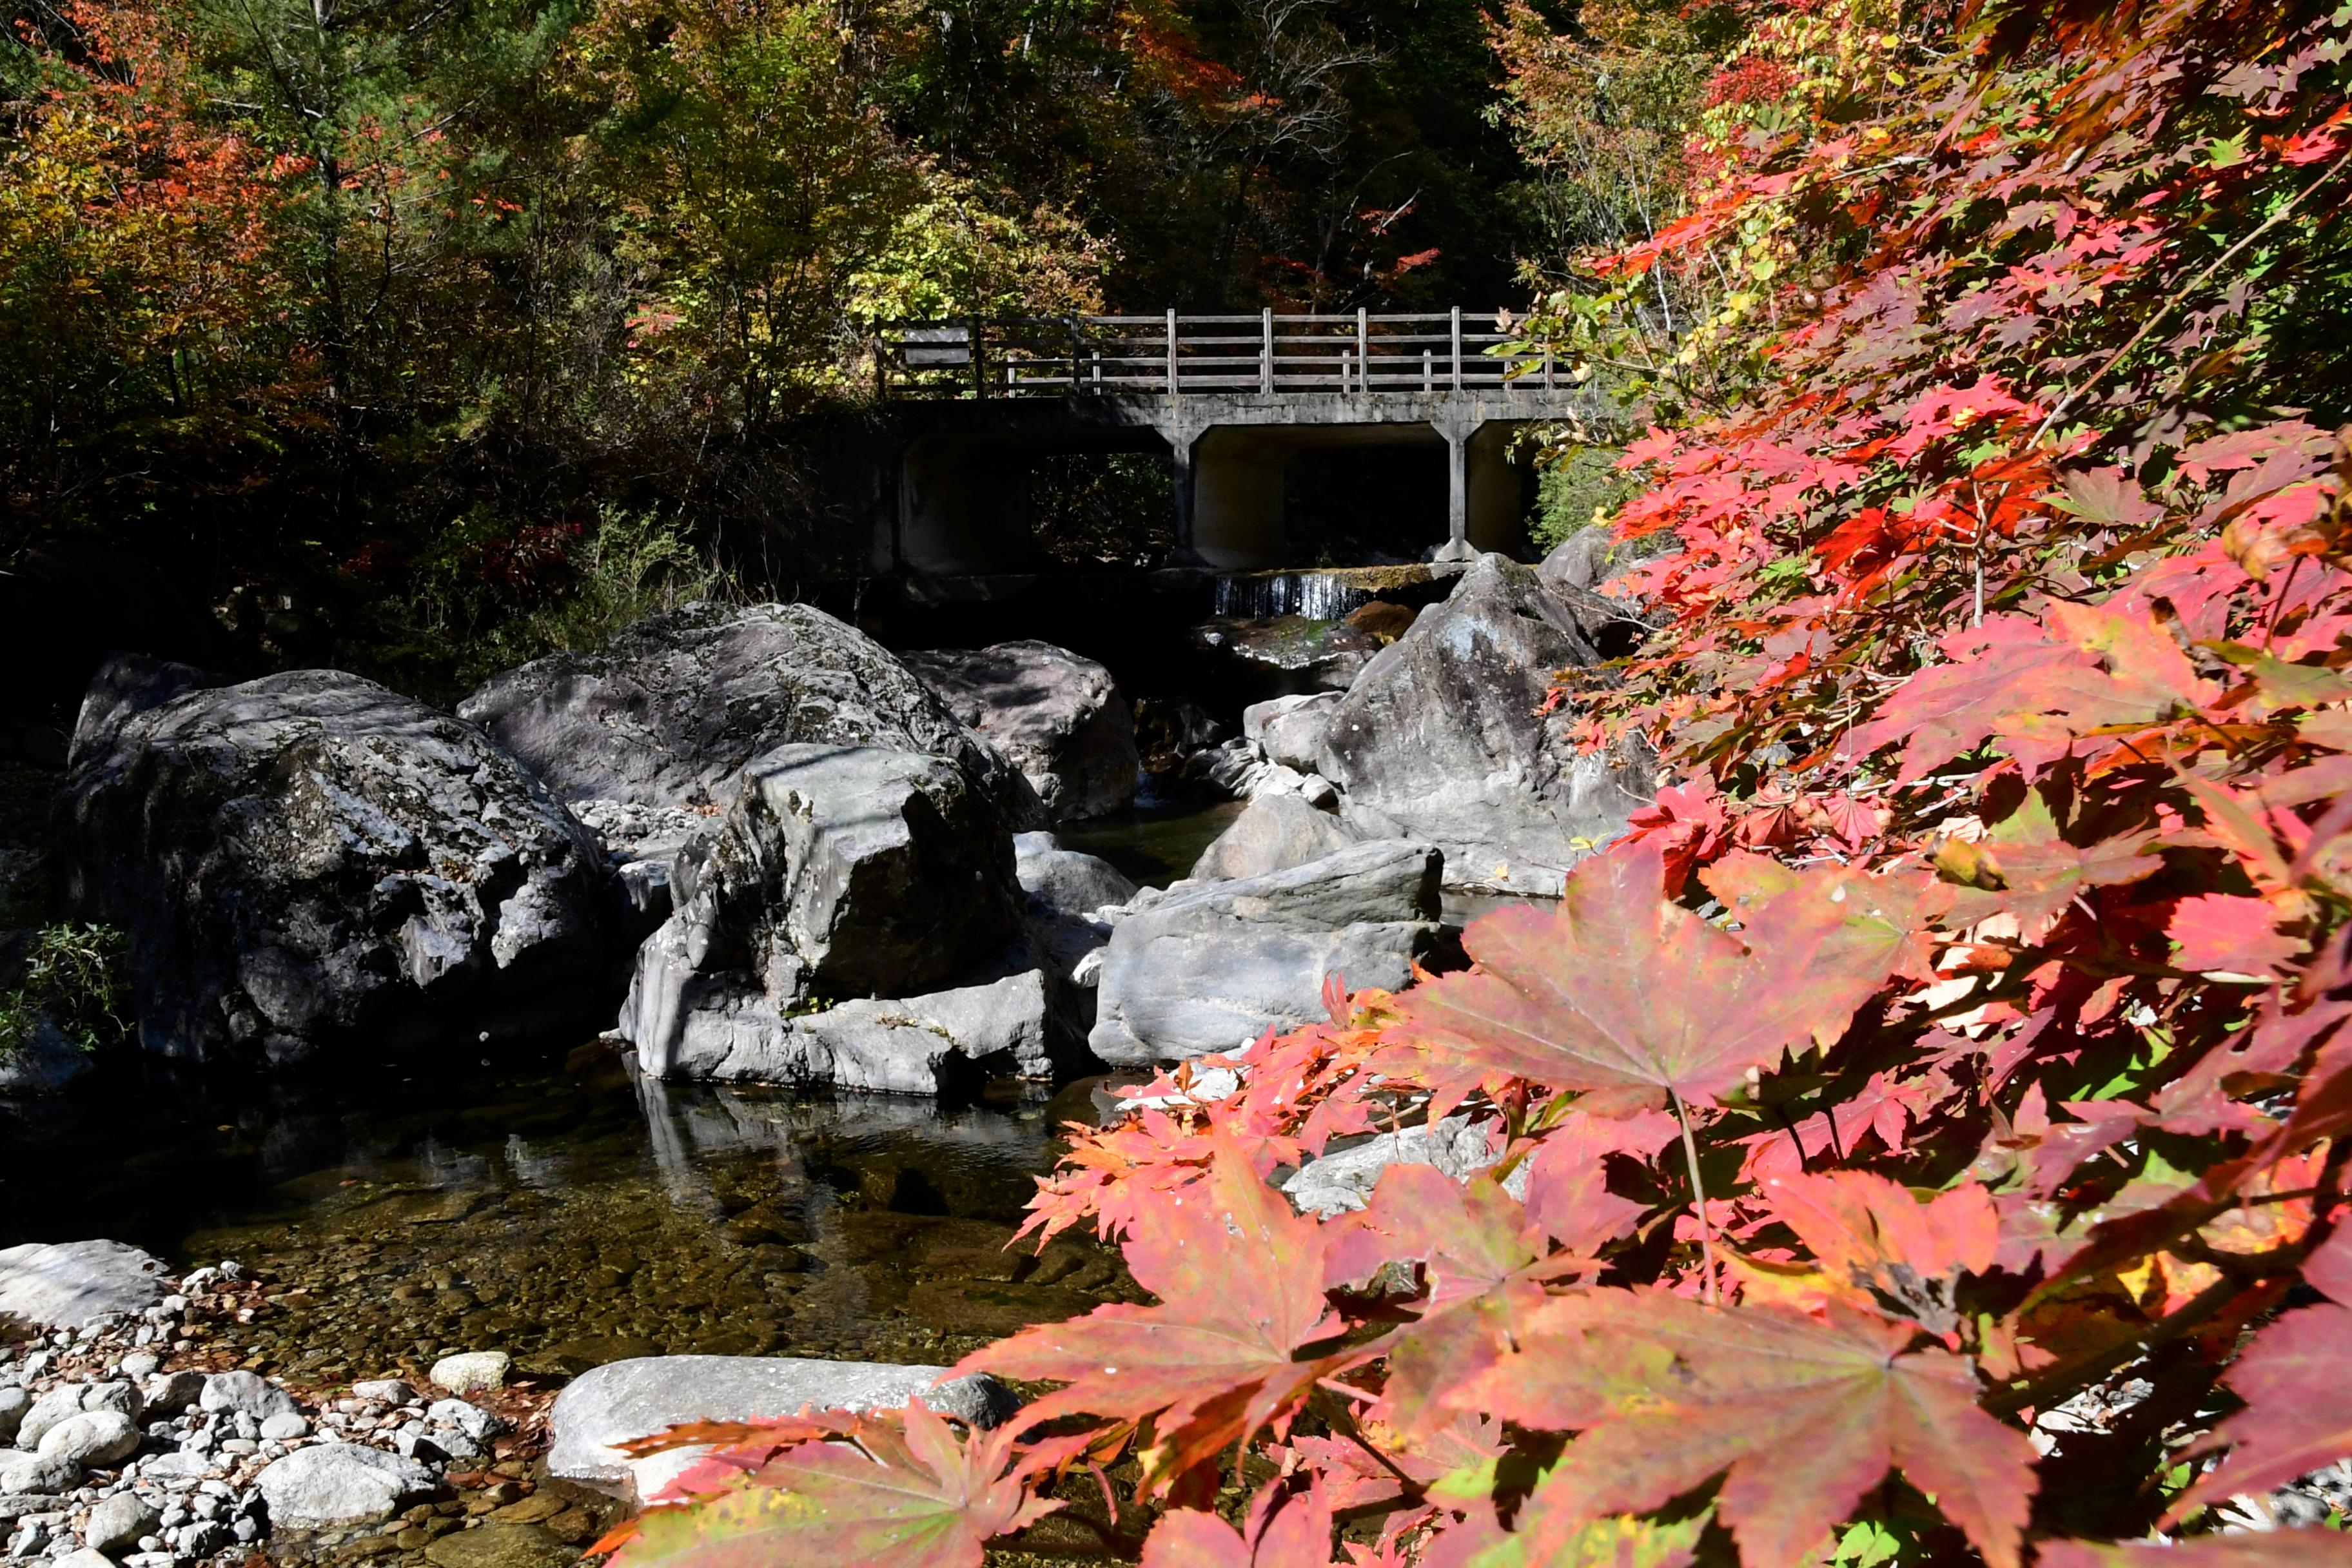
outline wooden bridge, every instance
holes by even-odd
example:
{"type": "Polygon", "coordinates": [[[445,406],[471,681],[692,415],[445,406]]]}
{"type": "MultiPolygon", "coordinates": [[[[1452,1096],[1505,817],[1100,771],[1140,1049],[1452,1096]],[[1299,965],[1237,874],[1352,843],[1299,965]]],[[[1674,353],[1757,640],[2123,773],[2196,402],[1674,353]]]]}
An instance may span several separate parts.
{"type": "Polygon", "coordinates": [[[1437,559],[1465,559],[1482,549],[1513,549],[1521,536],[1526,468],[1509,462],[1510,446],[1528,426],[1569,421],[1613,426],[1616,411],[1606,397],[1517,339],[1511,311],[1431,312],[1122,315],[909,321],[877,323],[870,339],[877,388],[903,440],[894,528],[876,563],[896,570],[952,574],[1002,570],[1027,546],[1026,462],[1041,451],[1165,447],[1172,462],[1180,555],[1196,563],[1235,570],[1284,564],[1283,474],[1290,455],[1305,446],[1443,441],[1447,450],[1449,506],[1437,559]]]}
{"type": "Polygon", "coordinates": [[[1447,311],[1339,315],[1260,312],[1255,315],[1073,316],[893,321],[878,325],[873,337],[877,380],[884,395],[903,397],[1145,396],[1211,393],[1344,396],[1387,393],[1422,394],[1482,389],[1557,392],[1559,377],[1549,352],[1517,347],[1509,311],[1468,317],[1458,308],[1447,311]]]}

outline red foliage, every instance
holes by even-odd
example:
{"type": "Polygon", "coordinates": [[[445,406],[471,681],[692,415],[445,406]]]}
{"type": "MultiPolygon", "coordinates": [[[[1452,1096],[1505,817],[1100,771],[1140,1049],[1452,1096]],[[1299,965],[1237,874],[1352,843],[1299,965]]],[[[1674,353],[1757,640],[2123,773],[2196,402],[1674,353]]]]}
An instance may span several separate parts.
{"type": "MultiPolygon", "coordinates": [[[[1629,449],[1649,483],[1619,521],[1674,546],[1618,584],[1673,624],[1597,689],[1563,689],[1596,745],[1641,732],[1679,775],[1618,844],[1576,868],[1558,910],[1492,914],[1465,934],[1473,968],[1391,994],[1331,995],[1331,1020],[1169,1074],[1042,1185],[1033,1229],[1096,1224],[1161,1301],[1024,1331],[971,1363],[1062,1384],[1025,1415],[1033,1440],[1137,1447],[1139,1500],[1170,1504],[1139,1550],[1154,1564],[1328,1563],[1336,1507],[1381,1526],[1358,1561],[1432,1565],[1823,1560],[2081,1564],[2327,1562],[2344,1555],[2334,1531],[2213,1536],[2219,1506],[2352,1454],[2337,1389],[2352,1358],[2345,1173],[2352,1121],[2352,447],[2292,413],[2319,395],[2287,328],[2342,274],[2323,185],[2352,163],[2343,18],[2168,0],[2116,31],[2060,9],[2039,37],[2005,20],[1901,57],[1916,83],[1868,116],[1801,117],[1721,149],[1739,178],[1609,274],[1689,262],[1754,268],[1761,233],[1802,238],[1759,274],[1752,379],[1735,407],[1629,449]],[[1392,1166],[1362,1212],[1321,1222],[1290,1214],[1265,1180],[1352,1134],[1452,1115],[1484,1131],[1493,1165],[1469,1180],[1392,1166]],[[2257,265],[2295,300],[2258,300],[2230,272],[2257,265]],[[2154,1531],[2183,1535],[2177,1549],[2102,1544],[2154,1531]]],[[[1809,20],[1834,40],[1865,8],[1825,4],[1809,20]]]]}

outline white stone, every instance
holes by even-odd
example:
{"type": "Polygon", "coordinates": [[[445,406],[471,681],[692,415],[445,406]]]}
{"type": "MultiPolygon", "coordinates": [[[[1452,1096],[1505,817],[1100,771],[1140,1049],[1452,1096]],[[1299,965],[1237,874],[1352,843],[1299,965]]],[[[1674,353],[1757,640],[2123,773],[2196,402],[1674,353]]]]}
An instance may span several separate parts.
{"type": "Polygon", "coordinates": [[[282,1529],[320,1529],[378,1521],[390,1517],[404,1498],[433,1489],[438,1484],[435,1473],[426,1466],[379,1449],[353,1444],[330,1443],[302,1448],[269,1464],[255,1481],[268,1508],[272,1524],[282,1529]]]}
{"type": "Polygon", "coordinates": [[[285,1441],[307,1436],[310,1430],[310,1423],[299,1414],[289,1412],[270,1415],[261,1421],[259,1427],[261,1437],[266,1440],[285,1441]]]}
{"type": "Polygon", "coordinates": [[[945,1367],[778,1358],[681,1355],[628,1359],[593,1368],[564,1387],[550,1414],[549,1469],[555,1476],[648,1499],[700,1457],[702,1448],[680,1449],[633,1462],[618,1446],[693,1420],[744,1420],[793,1415],[807,1407],[860,1409],[894,1407],[919,1394],[933,1408],[982,1426],[992,1426],[1010,1415],[1016,1403],[1003,1386],[985,1375],[953,1378],[945,1367]]]}
{"type": "Polygon", "coordinates": [[[49,1429],[40,1439],[38,1453],[43,1458],[67,1460],[78,1466],[110,1466],[135,1454],[142,1436],[135,1423],[118,1410],[98,1409],[72,1415],[49,1429]]]}
{"type": "Polygon", "coordinates": [[[251,1417],[257,1421],[277,1415],[295,1413],[298,1408],[290,1395],[251,1371],[235,1371],[207,1375],[198,1402],[200,1408],[208,1413],[230,1413],[251,1417]]]}
{"type": "Polygon", "coordinates": [[[18,1317],[47,1328],[79,1328],[106,1314],[140,1312],[160,1301],[165,1290],[163,1262],[140,1249],[106,1239],[58,1244],[30,1243],[0,1250],[0,1315],[18,1317]]]}
{"type": "Polygon", "coordinates": [[[124,1491],[104,1499],[93,1507],[83,1534],[89,1548],[111,1557],[123,1555],[156,1529],[159,1516],[152,1507],[135,1493],[124,1491]]]}
{"type": "Polygon", "coordinates": [[[432,1365],[430,1380],[436,1385],[458,1395],[503,1386],[511,1364],[510,1355],[501,1351],[468,1352],[444,1357],[432,1365]]]}
{"type": "Polygon", "coordinates": [[[428,1424],[456,1428],[473,1439],[488,1439],[505,1430],[508,1423],[495,1414],[466,1401],[457,1399],[444,1399],[432,1404],[425,1411],[425,1419],[428,1424]]]}

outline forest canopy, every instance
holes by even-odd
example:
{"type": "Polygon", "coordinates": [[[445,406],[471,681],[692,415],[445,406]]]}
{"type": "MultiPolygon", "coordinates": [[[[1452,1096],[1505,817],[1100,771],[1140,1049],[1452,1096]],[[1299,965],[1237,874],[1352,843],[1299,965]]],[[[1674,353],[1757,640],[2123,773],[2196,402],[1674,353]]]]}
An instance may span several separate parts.
{"type": "Polygon", "coordinates": [[[39,574],[97,545],[244,600],[249,658],[320,655],[320,616],[344,622],[334,653],[382,662],[476,634],[568,582],[614,510],[709,550],[722,538],[769,574],[818,567],[827,486],[812,431],[853,413],[868,380],[864,329],[875,318],[988,311],[1372,307],[1525,300],[1515,271],[1555,226],[1499,105],[1504,68],[1475,0],[68,0],[16,5],[0,68],[0,568],[39,574]]]}

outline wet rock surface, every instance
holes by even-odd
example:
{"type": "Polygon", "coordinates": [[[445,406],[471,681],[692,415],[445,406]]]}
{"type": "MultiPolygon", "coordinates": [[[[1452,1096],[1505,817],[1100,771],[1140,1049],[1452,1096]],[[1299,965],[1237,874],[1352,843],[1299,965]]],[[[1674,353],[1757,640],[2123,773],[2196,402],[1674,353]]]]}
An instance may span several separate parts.
{"type": "Polygon", "coordinates": [[[1026,639],[974,649],[939,648],[905,653],[902,660],[958,719],[996,745],[1028,779],[1051,823],[1109,816],[1133,805],[1139,760],[1132,713],[1106,668],[1051,644],[1026,639]]]}
{"type": "Polygon", "coordinates": [[[60,788],[62,886],[72,907],[128,932],[142,1045],[160,1055],[279,1062],[364,1040],[371,1048],[538,1034],[593,1016],[603,945],[605,887],[595,843],[539,783],[478,729],[352,675],[315,669],[195,689],[92,729],[60,788]]]}

